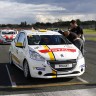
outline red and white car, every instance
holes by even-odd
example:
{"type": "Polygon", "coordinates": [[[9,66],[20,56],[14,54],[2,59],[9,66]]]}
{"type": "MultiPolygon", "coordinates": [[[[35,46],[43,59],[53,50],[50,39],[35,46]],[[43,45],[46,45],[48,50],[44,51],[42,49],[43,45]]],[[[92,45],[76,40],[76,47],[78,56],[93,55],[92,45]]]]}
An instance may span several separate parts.
{"type": "Polygon", "coordinates": [[[17,31],[13,30],[1,30],[0,33],[0,44],[10,44],[16,36],[17,35],[17,31]]]}

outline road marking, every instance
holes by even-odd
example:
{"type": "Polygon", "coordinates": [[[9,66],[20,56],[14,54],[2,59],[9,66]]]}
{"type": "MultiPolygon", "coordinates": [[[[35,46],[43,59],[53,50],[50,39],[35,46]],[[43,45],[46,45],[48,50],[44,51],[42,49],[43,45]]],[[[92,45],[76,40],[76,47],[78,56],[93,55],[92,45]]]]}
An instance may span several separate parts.
{"type": "Polygon", "coordinates": [[[19,86],[13,88],[18,88],[16,89],[21,88],[39,88],[50,87],[54,87],[62,86],[66,86],[70,85],[68,86],[73,85],[78,85],[82,84],[80,85],[85,84],[87,83],[77,82],[76,83],[74,82],[72,83],[59,83],[49,84],[45,84],[35,85],[31,85],[19,86]]]}
{"type": "Polygon", "coordinates": [[[12,87],[16,87],[16,83],[12,81],[12,80],[9,70],[7,64],[6,67],[8,74],[12,87]]]}
{"type": "Polygon", "coordinates": [[[89,83],[89,82],[79,77],[77,77],[77,79],[84,83],[89,83]]]}
{"type": "Polygon", "coordinates": [[[10,86],[0,86],[0,88],[11,88],[15,89],[13,88],[18,89],[25,89],[29,88],[27,89],[32,88],[42,88],[49,87],[53,87],[66,86],[79,85],[85,85],[90,86],[94,85],[94,87],[96,83],[84,83],[80,82],[74,83],[76,82],[72,83],[60,83],[54,84],[50,84],[36,85],[21,85],[23,86],[19,85],[21,86],[18,85],[14,87],[10,86]]]}
{"type": "Polygon", "coordinates": [[[15,82],[13,81],[12,80],[9,70],[7,64],[6,67],[8,74],[12,87],[13,88],[37,88],[48,87],[61,86],[73,85],[84,84],[89,84],[89,82],[79,77],[76,78],[80,81],[82,82],[78,82],[66,83],[59,83],[49,84],[45,84],[41,85],[43,84],[37,85],[29,85],[21,86],[17,86],[15,82]]]}
{"type": "MultiPolygon", "coordinates": [[[[54,83],[50,84],[52,83],[47,84],[43,84],[35,85],[19,85],[11,87],[12,86],[6,86],[8,87],[4,86],[0,86],[0,88],[13,88],[20,89],[33,88],[41,88],[50,87],[54,87],[65,86],[78,85],[84,85],[85,84],[90,85],[91,83],[90,84],[87,82],[82,81],[82,82],[73,82],[65,83],[67,82],[61,83],[54,83]]],[[[79,78],[79,81],[83,80],[80,78],[79,78]]],[[[13,81],[11,80],[10,80],[11,82],[13,81]]],[[[13,84],[14,84],[14,83],[13,82],[13,84]]]]}
{"type": "MultiPolygon", "coordinates": [[[[76,88],[78,89],[72,89],[74,90],[70,89],[72,90],[67,89],[69,90],[63,90],[65,89],[58,91],[60,90],[56,91],[52,91],[46,92],[47,91],[43,92],[36,92],[21,94],[19,94],[19,96],[96,96],[96,88],[92,88],[88,89],[89,88],[85,89],[80,89],[76,88]]],[[[13,96],[13,95],[11,95],[9,96],[13,96]]],[[[14,95],[15,96],[18,96],[16,95],[14,95]]]]}
{"type": "Polygon", "coordinates": [[[84,83],[80,82],[74,83],[76,82],[72,83],[60,83],[50,84],[46,84],[34,85],[29,85],[17,86],[13,88],[18,88],[16,89],[21,88],[26,88],[24,89],[29,88],[38,88],[51,87],[55,87],[62,86],[75,85],[79,85],[84,83]]]}

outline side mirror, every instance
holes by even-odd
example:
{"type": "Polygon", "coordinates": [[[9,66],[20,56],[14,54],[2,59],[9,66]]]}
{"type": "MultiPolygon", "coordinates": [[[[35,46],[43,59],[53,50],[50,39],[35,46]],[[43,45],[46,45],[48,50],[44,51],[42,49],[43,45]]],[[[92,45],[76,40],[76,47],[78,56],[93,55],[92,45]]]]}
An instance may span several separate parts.
{"type": "Polygon", "coordinates": [[[19,42],[15,43],[15,46],[20,48],[24,48],[24,47],[23,43],[19,42]]]}

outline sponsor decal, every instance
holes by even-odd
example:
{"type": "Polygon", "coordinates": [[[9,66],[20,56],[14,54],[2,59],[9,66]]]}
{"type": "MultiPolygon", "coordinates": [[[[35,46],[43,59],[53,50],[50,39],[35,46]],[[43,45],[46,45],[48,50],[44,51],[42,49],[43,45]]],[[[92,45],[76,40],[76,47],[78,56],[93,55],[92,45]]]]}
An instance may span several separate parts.
{"type": "Polygon", "coordinates": [[[14,55],[12,53],[12,58],[18,63],[20,64],[20,60],[14,55]]]}
{"type": "Polygon", "coordinates": [[[38,49],[39,47],[38,46],[33,49],[38,49]]]}
{"type": "Polygon", "coordinates": [[[81,68],[85,67],[85,64],[84,64],[80,66],[82,67],[81,68]]]}
{"type": "Polygon", "coordinates": [[[45,68],[40,67],[36,67],[36,70],[45,71],[45,68]]]}
{"type": "Polygon", "coordinates": [[[64,57],[64,55],[62,54],[59,56],[64,57]]]}
{"type": "Polygon", "coordinates": [[[40,50],[38,51],[42,53],[55,52],[65,51],[68,52],[76,52],[76,49],[64,48],[53,48],[49,49],[40,50]]]}

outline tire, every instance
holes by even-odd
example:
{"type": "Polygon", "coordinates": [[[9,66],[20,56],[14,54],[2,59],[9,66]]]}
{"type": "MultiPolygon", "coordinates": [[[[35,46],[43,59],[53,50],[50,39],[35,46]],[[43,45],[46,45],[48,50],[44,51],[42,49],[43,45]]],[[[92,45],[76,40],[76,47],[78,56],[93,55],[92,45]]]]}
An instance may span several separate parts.
{"type": "Polygon", "coordinates": [[[9,64],[12,65],[13,65],[12,55],[13,54],[9,53],[9,64]]]}
{"type": "Polygon", "coordinates": [[[25,59],[23,66],[24,77],[27,79],[31,78],[30,72],[28,64],[28,63],[25,59]]]}

